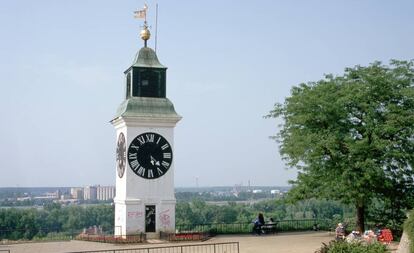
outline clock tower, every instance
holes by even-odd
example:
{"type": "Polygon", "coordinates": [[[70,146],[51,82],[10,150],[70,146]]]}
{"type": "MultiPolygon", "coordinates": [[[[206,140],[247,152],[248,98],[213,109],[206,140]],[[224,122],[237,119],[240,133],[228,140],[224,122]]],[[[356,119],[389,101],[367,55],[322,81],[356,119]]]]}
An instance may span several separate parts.
{"type": "Polygon", "coordinates": [[[145,20],[140,36],[144,41],[144,45],[136,55],[131,66],[125,72],[125,99],[120,105],[114,118],[111,122],[116,130],[116,168],[115,172],[116,180],[116,195],[114,199],[115,207],[115,236],[135,235],[141,233],[146,233],[147,238],[155,238],[159,236],[159,232],[175,232],[175,206],[176,202],[174,192],[174,127],[181,118],[175,111],[173,104],[166,96],[166,72],[167,68],[160,63],[155,51],[147,46],[147,40],[151,37],[145,20]]]}

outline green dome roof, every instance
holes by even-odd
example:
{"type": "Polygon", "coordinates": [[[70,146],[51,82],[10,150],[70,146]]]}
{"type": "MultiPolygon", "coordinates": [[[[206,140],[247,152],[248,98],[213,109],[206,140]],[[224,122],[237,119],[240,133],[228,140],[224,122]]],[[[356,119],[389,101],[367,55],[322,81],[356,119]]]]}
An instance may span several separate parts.
{"type": "Polygon", "coordinates": [[[174,107],[172,103],[169,99],[165,98],[159,98],[137,97],[131,97],[124,101],[123,101],[119,107],[115,116],[115,119],[119,117],[150,117],[171,118],[175,118],[180,119],[181,117],[175,111],[174,107]]]}
{"type": "Polygon", "coordinates": [[[155,51],[152,49],[148,47],[144,47],[140,49],[140,50],[136,55],[132,66],[134,67],[138,67],[157,68],[162,68],[166,69],[166,67],[162,65],[159,61],[155,51]]]}

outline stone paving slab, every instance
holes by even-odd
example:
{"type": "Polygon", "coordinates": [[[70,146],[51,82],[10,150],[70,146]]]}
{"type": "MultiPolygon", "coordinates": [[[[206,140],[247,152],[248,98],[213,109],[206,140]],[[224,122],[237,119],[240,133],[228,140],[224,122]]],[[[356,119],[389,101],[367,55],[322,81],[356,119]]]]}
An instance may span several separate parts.
{"type": "Polygon", "coordinates": [[[158,247],[197,244],[222,243],[227,242],[239,242],[240,253],[312,253],[321,247],[322,242],[327,243],[334,239],[333,233],[325,232],[299,232],[295,233],[283,233],[272,235],[257,236],[253,235],[222,235],[214,237],[207,241],[203,242],[168,243],[118,245],[102,243],[79,241],[49,242],[29,243],[9,245],[0,245],[0,250],[5,249],[10,249],[12,253],[62,253],[78,251],[97,250],[107,250],[133,248],[139,248],[158,247]]]}
{"type": "Polygon", "coordinates": [[[409,239],[406,232],[404,232],[400,241],[400,244],[397,251],[395,252],[400,253],[409,253],[410,245],[409,239]]]}
{"type": "Polygon", "coordinates": [[[282,233],[274,235],[257,236],[245,235],[237,236],[231,235],[212,238],[209,242],[214,243],[229,241],[239,241],[240,253],[312,253],[321,247],[322,243],[323,242],[327,243],[335,238],[333,235],[327,232],[302,232],[300,233],[282,233]]]}

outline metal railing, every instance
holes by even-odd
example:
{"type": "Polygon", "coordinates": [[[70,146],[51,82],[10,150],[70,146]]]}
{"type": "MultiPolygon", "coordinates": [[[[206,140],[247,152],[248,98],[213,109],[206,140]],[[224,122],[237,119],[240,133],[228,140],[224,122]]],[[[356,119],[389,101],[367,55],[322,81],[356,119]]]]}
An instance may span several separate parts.
{"type": "Polygon", "coordinates": [[[314,227],[318,227],[318,229],[323,229],[324,231],[325,224],[322,220],[310,219],[305,219],[303,220],[283,220],[277,221],[277,228],[276,226],[277,231],[281,232],[294,231],[301,231],[312,230],[316,228],[314,227]]]}
{"type": "MultiPolygon", "coordinates": [[[[245,234],[252,233],[253,229],[253,223],[212,223],[210,224],[194,224],[176,225],[176,229],[177,233],[208,233],[212,235],[219,234],[245,234]]],[[[316,229],[321,230],[329,230],[331,225],[329,221],[325,220],[313,219],[305,219],[303,220],[285,220],[275,221],[275,232],[300,231],[307,231],[316,229]]]]}
{"type": "Polygon", "coordinates": [[[176,229],[177,233],[187,233],[198,232],[214,234],[221,234],[248,233],[252,232],[252,224],[250,223],[212,223],[208,224],[196,224],[180,225],[176,225],[176,229]]]}
{"type": "MultiPolygon", "coordinates": [[[[19,243],[27,241],[46,241],[69,240],[75,239],[101,242],[120,243],[144,242],[146,238],[141,235],[133,235],[123,239],[119,237],[114,236],[112,231],[103,235],[82,235],[80,230],[62,231],[58,229],[46,229],[42,228],[32,229],[10,229],[2,228],[0,231],[0,240],[6,241],[6,244],[19,243]]],[[[175,241],[206,240],[207,237],[219,234],[248,234],[253,232],[253,223],[212,223],[208,224],[188,224],[184,225],[176,224],[176,234],[161,234],[166,240],[175,241]]],[[[335,228],[336,224],[332,224],[332,220],[314,219],[309,219],[305,220],[277,220],[274,232],[301,231],[313,230],[316,224],[318,230],[331,230],[335,228]]]]}
{"type": "Polygon", "coordinates": [[[72,230],[68,231],[62,231],[58,229],[38,228],[28,228],[26,229],[0,229],[0,240],[13,241],[18,241],[16,240],[25,241],[46,241],[69,240],[73,239],[75,235],[80,233],[80,231],[76,231],[72,230]]]}
{"type": "Polygon", "coordinates": [[[177,246],[154,247],[148,248],[134,248],[122,249],[102,250],[88,251],[66,252],[69,253],[239,253],[239,242],[230,242],[226,243],[202,244],[185,245],[177,246]]]}

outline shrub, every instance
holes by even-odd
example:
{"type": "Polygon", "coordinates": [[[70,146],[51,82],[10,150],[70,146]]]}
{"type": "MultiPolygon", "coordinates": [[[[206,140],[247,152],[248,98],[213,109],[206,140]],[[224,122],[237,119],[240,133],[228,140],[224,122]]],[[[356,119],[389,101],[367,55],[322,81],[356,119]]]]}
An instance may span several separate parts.
{"type": "Polygon", "coordinates": [[[316,251],[316,253],[386,253],[387,251],[386,246],[379,243],[368,244],[356,243],[349,243],[342,241],[331,241],[328,245],[324,244],[323,245],[320,250],[316,251]]]}

